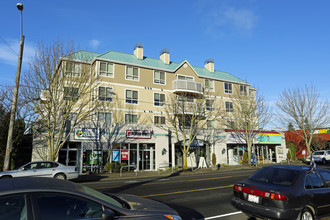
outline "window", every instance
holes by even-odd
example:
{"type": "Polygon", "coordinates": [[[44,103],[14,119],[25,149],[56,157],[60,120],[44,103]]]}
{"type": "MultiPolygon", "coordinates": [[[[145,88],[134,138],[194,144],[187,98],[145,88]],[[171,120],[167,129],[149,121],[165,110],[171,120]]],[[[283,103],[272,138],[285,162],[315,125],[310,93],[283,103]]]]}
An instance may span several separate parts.
{"type": "Polygon", "coordinates": [[[0,213],[1,219],[19,219],[23,220],[27,219],[26,204],[26,196],[22,194],[19,195],[15,194],[17,195],[4,196],[0,198],[0,213]]]}
{"type": "Polygon", "coordinates": [[[105,76],[113,77],[113,72],[114,74],[113,68],[114,70],[114,65],[113,63],[101,62],[100,61],[100,66],[99,73],[100,75],[105,76]]]}
{"type": "Polygon", "coordinates": [[[323,187],[323,183],[321,178],[316,174],[318,173],[316,173],[311,172],[307,174],[305,184],[306,189],[316,188],[320,188],[323,187]]]}
{"type": "Polygon", "coordinates": [[[125,114],[125,123],[137,123],[138,119],[138,116],[133,114],[125,114]]]}
{"type": "Polygon", "coordinates": [[[233,112],[233,103],[231,102],[225,102],[226,113],[227,112],[233,112]]]}
{"type": "Polygon", "coordinates": [[[77,101],[78,97],[79,88],[78,90],[78,88],[70,87],[64,87],[64,100],[75,101],[77,101]]]}
{"type": "Polygon", "coordinates": [[[154,116],[154,124],[157,125],[164,125],[165,123],[165,117],[163,116],[154,116]]]}
{"type": "Polygon", "coordinates": [[[188,80],[192,81],[193,79],[193,77],[188,76],[178,75],[178,79],[183,80],[188,80]]]}
{"type": "Polygon", "coordinates": [[[192,96],[176,96],[178,97],[178,101],[183,102],[194,102],[194,97],[192,96]]]}
{"type": "Polygon", "coordinates": [[[214,80],[209,79],[205,79],[205,90],[208,91],[214,91],[214,80]]]}
{"type": "Polygon", "coordinates": [[[98,99],[101,101],[112,101],[113,92],[113,88],[109,87],[99,87],[99,92],[98,99]]]}
{"type": "Polygon", "coordinates": [[[36,195],[37,203],[39,207],[41,219],[101,219],[103,210],[101,204],[86,199],[71,195],[66,194],[54,193],[40,193],[36,195]]]}
{"type": "Polygon", "coordinates": [[[240,85],[240,95],[243,96],[247,96],[247,86],[245,85],[240,85]]]}
{"type": "Polygon", "coordinates": [[[72,62],[67,62],[65,66],[65,76],[69,76],[76,77],[80,76],[81,68],[81,64],[72,62]]]}
{"type": "Polygon", "coordinates": [[[138,73],[138,69],[137,67],[127,66],[126,73],[126,79],[129,80],[133,80],[137,81],[139,80],[138,73]]]}
{"type": "Polygon", "coordinates": [[[154,105],[157,106],[163,106],[165,103],[165,94],[155,93],[154,94],[154,105]]]}
{"type": "Polygon", "coordinates": [[[216,121],[214,120],[207,120],[206,125],[207,123],[207,128],[210,128],[208,129],[212,128],[216,128],[216,121]]]}
{"type": "Polygon", "coordinates": [[[232,93],[232,83],[229,83],[225,82],[224,85],[225,89],[225,93],[230,94],[232,93]]]}
{"type": "Polygon", "coordinates": [[[207,98],[206,103],[206,110],[211,111],[213,111],[215,109],[214,106],[214,100],[208,100],[207,98]]]}
{"type": "Polygon", "coordinates": [[[161,71],[154,71],[154,83],[157,84],[163,84],[164,86],[165,82],[165,72],[161,71]]]}
{"type": "Polygon", "coordinates": [[[98,112],[97,116],[97,120],[101,122],[104,122],[111,123],[111,121],[112,113],[106,112],[98,112]]]}
{"type": "Polygon", "coordinates": [[[126,103],[134,104],[138,104],[138,91],[128,90],[126,90],[126,103]]]}

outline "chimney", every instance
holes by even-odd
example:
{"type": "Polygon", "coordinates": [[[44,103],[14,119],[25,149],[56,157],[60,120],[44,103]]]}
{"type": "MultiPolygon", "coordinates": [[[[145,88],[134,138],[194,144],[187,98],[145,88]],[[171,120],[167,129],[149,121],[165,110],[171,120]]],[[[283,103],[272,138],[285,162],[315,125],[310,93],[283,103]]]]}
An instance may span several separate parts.
{"type": "Polygon", "coordinates": [[[169,64],[170,62],[170,60],[169,49],[165,48],[160,52],[160,58],[165,64],[169,64]]]}
{"type": "Polygon", "coordinates": [[[207,59],[204,64],[205,64],[205,68],[211,72],[214,73],[214,59],[210,58],[211,59],[207,59]]]}
{"type": "Polygon", "coordinates": [[[139,59],[143,59],[143,44],[139,42],[139,43],[136,44],[134,50],[134,55],[139,59]]]}

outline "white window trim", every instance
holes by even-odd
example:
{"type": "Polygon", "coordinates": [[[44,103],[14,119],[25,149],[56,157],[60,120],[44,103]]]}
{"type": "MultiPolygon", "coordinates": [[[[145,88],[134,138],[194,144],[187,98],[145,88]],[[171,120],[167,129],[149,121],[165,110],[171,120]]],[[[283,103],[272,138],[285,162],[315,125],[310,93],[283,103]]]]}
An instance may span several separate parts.
{"type": "Polygon", "coordinates": [[[158,85],[164,85],[165,86],[167,82],[166,77],[166,72],[164,71],[158,70],[154,70],[153,73],[153,84],[158,85]],[[159,83],[155,83],[155,73],[156,71],[160,72],[164,72],[165,77],[164,75],[164,82],[165,80],[164,84],[159,83]]]}
{"type": "Polygon", "coordinates": [[[124,115],[124,123],[137,124],[139,121],[139,115],[138,114],[126,113],[124,115]],[[137,116],[137,122],[126,122],[126,115],[133,115],[137,116]]]}
{"type": "Polygon", "coordinates": [[[139,101],[140,99],[139,94],[139,90],[125,89],[124,98],[125,96],[125,104],[139,105],[139,101]],[[126,93],[127,90],[134,91],[136,91],[138,94],[137,103],[127,103],[126,100],[127,100],[126,93]]]}
{"type": "Polygon", "coordinates": [[[234,112],[234,109],[233,102],[229,101],[225,101],[225,110],[227,113],[232,112],[234,112]],[[230,109],[228,109],[230,111],[227,111],[227,104],[227,103],[231,103],[232,108],[230,109]]]}
{"type": "Polygon", "coordinates": [[[154,125],[161,125],[166,125],[166,117],[161,115],[154,115],[154,125]],[[159,123],[156,124],[155,121],[155,117],[164,118],[165,119],[165,123],[163,123],[165,124],[159,123]]]}
{"type": "Polygon", "coordinates": [[[64,73],[63,76],[76,77],[81,77],[82,69],[82,64],[78,62],[72,61],[66,61],[62,64],[64,64],[63,73],[64,73]],[[79,71],[78,73],[74,72],[67,72],[67,66],[70,62],[71,63],[74,65],[79,65],[79,71]],[[74,76],[73,73],[77,74],[77,76],[74,76]],[[68,73],[70,74],[67,74],[68,73]]]}
{"type": "Polygon", "coordinates": [[[112,102],[113,100],[113,94],[112,94],[111,98],[112,100],[110,101],[104,100],[100,100],[99,97],[100,97],[99,94],[100,96],[99,92],[99,88],[102,87],[107,88],[111,88],[113,93],[115,93],[114,92],[114,88],[110,86],[101,86],[103,85],[97,87],[97,100],[103,102],[112,102]]]}
{"type": "Polygon", "coordinates": [[[104,77],[111,78],[115,78],[115,63],[111,62],[103,61],[98,61],[97,70],[98,75],[104,77]],[[113,66],[113,71],[112,76],[108,76],[102,75],[100,74],[100,70],[101,62],[107,63],[111,63],[113,66]]]}
{"type": "Polygon", "coordinates": [[[228,82],[224,82],[224,93],[227,94],[233,94],[233,83],[228,82]],[[231,91],[230,92],[226,92],[226,85],[225,87],[226,83],[231,84],[231,91]]]}
{"type": "Polygon", "coordinates": [[[214,92],[215,90],[215,80],[211,79],[204,79],[204,82],[205,90],[210,92],[214,92]],[[212,81],[213,83],[213,88],[211,89],[207,89],[206,86],[206,80],[212,81]]]}
{"type": "Polygon", "coordinates": [[[156,107],[163,107],[166,103],[166,94],[157,92],[154,92],[153,95],[153,106],[156,107]],[[164,95],[164,101],[163,105],[155,105],[155,94],[159,94],[162,95],[160,94],[164,95]]]}
{"type": "Polygon", "coordinates": [[[214,111],[215,109],[215,100],[211,99],[206,99],[205,104],[205,109],[208,111],[214,111]],[[206,104],[208,100],[213,102],[211,108],[213,109],[206,109],[208,108],[207,104],[206,104]]]}
{"type": "Polygon", "coordinates": [[[97,122],[112,123],[113,119],[113,113],[112,112],[98,111],[97,110],[96,119],[97,122]],[[107,120],[100,121],[99,118],[99,113],[104,113],[102,114],[109,113],[111,114],[110,122],[106,121],[107,120]]]}
{"type": "MultiPolygon", "coordinates": [[[[177,77],[178,80],[179,78],[179,76],[187,77],[192,78],[193,81],[196,79],[192,76],[190,76],[178,74],[177,77]]],[[[187,80],[186,78],[185,80],[187,80]]]]}
{"type": "Polygon", "coordinates": [[[140,80],[140,67],[138,67],[130,65],[126,65],[125,70],[125,80],[137,82],[141,81],[140,80]],[[127,69],[128,67],[137,68],[138,70],[138,79],[137,80],[131,79],[127,79],[127,69]]]}

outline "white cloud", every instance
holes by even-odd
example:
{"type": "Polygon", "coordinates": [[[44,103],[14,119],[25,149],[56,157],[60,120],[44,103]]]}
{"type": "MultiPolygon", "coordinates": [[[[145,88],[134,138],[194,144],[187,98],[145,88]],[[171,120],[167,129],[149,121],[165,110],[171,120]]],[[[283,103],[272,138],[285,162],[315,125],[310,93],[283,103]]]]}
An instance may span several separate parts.
{"type": "MultiPolygon", "coordinates": [[[[2,39],[1,38],[0,45],[0,61],[3,63],[16,66],[18,61],[19,47],[20,43],[19,40],[7,39],[8,40],[2,39]]],[[[30,58],[30,57],[34,56],[35,52],[35,48],[24,41],[23,56],[23,62],[27,62],[30,58]]]]}
{"type": "Polygon", "coordinates": [[[97,40],[93,39],[95,40],[91,40],[90,43],[89,43],[92,49],[97,49],[101,42],[97,40]]]}
{"type": "Polygon", "coordinates": [[[195,9],[197,13],[201,16],[205,24],[206,33],[212,36],[217,36],[217,37],[226,35],[232,31],[236,32],[240,32],[242,34],[249,34],[257,25],[258,17],[254,9],[249,6],[235,6],[227,5],[231,2],[216,1],[212,1],[207,4],[206,1],[199,1],[195,5],[195,9]]]}
{"type": "Polygon", "coordinates": [[[240,9],[230,8],[223,12],[224,25],[225,24],[229,24],[234,26],[237,28],[249,30],[253,29],[255,25],[257,20],[257,16],[255,15],[253,11],[245,9],[240,9]]]}

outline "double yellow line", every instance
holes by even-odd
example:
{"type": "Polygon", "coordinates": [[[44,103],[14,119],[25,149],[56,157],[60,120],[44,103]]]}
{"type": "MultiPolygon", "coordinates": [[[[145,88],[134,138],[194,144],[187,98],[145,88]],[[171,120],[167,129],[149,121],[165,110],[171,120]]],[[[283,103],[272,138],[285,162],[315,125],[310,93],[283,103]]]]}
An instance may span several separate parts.
{"type": "Polygon", "coordinates": [[[181,191],[165,193],[155,194],[148,195],[142,196],[140,197],[152,197],[161,196],[170,195],[179,194],[195,192],[211,190],[226,188],[233,187],[233,183],[232,185],[224,186],[215,187],[199,189],[191,190],[181,191]]]}

